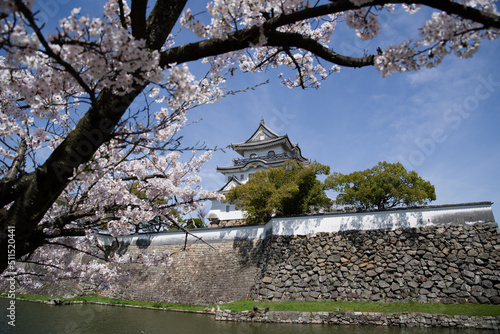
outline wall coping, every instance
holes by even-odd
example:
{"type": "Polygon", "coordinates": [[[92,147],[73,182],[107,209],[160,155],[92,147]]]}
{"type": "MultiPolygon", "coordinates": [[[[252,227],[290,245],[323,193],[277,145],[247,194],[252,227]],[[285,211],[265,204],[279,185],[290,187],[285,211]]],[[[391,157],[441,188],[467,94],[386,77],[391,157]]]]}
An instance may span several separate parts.
{"type": "Polygon", "coordinates": [[[390,208],[382,210],[360,210],[332,212],[315,213],[291,215],[284,215],[276,216],[273,218],[280,218],[301,217],[308,216],[306,217],[321,216],[346,215],[347,214],[363,214],[391,212],[402,211],[412,211],[427,210],[448,208],[473,207],[491,207],[494,203],[490,201],[482,201],[478,202],[474,202],[460,203],[450,204],[428,205],[417,206],[407,207],[400,207],[390,208]]]}
{"type": "MultiPolygon", "coordinates": [[[[193,229],[189,231],[207,243],[221,243],[263,240],[275,235],[307,235],[324,232],[329,233],[351,230],[367,230],[409,228],[455,224],[472,224],[484,222],[495,222],[491,206],[493,202],[475,202],[473,203],[466,203],[400,208],[382,211],[342,212],[300,215],[294,216],[281,216],[275,217],[266,224],[230,226],[215,228],[205,228],[193,229]]],[[[179,245],[196,243],[203,243],[189,234],[186,240],[186,233],[182,231],[171,231],[151,234],[135,234],[127,236],[117,237],[122,244],[146,248],[150,246],[171,245],[179,245]]],[[[116,239],[108,235],[101,234],[99,238],[103,244],[110,244],[116,239]]]]}

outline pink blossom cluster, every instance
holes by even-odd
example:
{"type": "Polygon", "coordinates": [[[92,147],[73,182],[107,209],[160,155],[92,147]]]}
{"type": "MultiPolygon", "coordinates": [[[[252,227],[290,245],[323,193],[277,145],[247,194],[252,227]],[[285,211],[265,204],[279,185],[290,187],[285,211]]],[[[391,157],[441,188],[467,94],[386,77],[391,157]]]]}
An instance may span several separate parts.
{"type": "MultiPolygon", "coordinates": [[[[305,53],[299,50],[291,51],[289,55],[279,52],[278,48],[266,47],[267,39],[264,29],[260,29],[260,34],[258,39],[251,43],[253,51],[237,51],[207,59],[206,62],[211,64],[211,70],[216,70],[218,74],[225,68],[235,65],[245,72],[259,72],[264,70],[268,67],[278,67],[283,66],[299,70],[294,79],[290,79],[282,73],[278,76],[282,79],[282,84],[291,88],[299,86],[305,86],[319,88],[321,80],[325,79],[330,74],[339,70],[338,66],[334,65],[327,69],[321,64],[317,63],[315,56],[311,53],[305,53]]],[[[207,4],[207,12],[211,18],[209,24],[205,24],[193,14],[190,8],[186,10],[180,21],[183,26],[194,31],[198,37],[227,38],[227,34],[233,31],[254,26],[262,27],[266,20],[263,13],[271,13],[275,17],[294,12],[309,7],[309,2],[300,0],[288,1],[277,0],[273,1],[258,1],[252,0],[238,1],[216,0],[207,4]]],[[[328,15],[317,21],[306,20],[278,28],[282,32],[297,33],[309,36],[321,43],[327,45],[330,41],[330,37],[335,29],[336,15],[328,15]]]]}
{"type": "Polygon", "coordinates": [[[365,7],[358,10],[350,11],[346,12],[346,23],[350,28],[355,29],[357,37],[363,40],[369,40],[375,38],[379,34],[380,30],[380,25],[377,16],[373,14],[370,10],[365,7]]]}
{"type": "MultiPolygon", "coordinates": [[[[382,54],[376,56],[375,65],[383,77],[396,72],[415,70],[424,67],[431,67],[437,65],[445,55],[453,53],[461,57],[469,57],[479,48],[481,39],[495,39],[499,35],[495,29],[486,29],[479,24],[440,12],[435,12],[430,20],[421,27],[419,40],[408,40],[382,50],[382,54]]],[[[180,21],[183,26],[194,31],[201,38],[227,38],[229,33],[253,26],[264,27],[268,20],[296,12],[314,6],[320,6],[328,3],[318,2],[313,5],[306,1],[289,1],[285,0],[269,1],[247,0],[242,1],[214,0],[207,5],[208,20],[204,23],[201,14],[195,15],[188,9],[180,21]]],[[[229,66],[238,65],[241,70],[251,72],[258,72],[270,67],[274,68],[285,66],[295,70],[295,75],[292,79],[286,72],[278,74],[283,84],[289,87],[319,87],[319,82],[330,74],[339,70],[338,65],[328,69],[318,61],[316,56],[307,51],[299,49],[285,50],[267,45],[266,30],[261,28],[260,38],[251,44],[254,48],[252,52],[244,51],[222,55],[223,61],[213,57],[209,60],[212,64],[225,63],[229,66]]],[[[394,11],[396,4],[370,5],[373,0],[350,0],[353,4],[362,8],[317,17],[280,26],[277,30],[283,32],[295,32],[312,38],[323,45],[331,47],[331,36],[338,22],[344,20],[347,26],[355,30],[356,36],[363,40],[370,40],[378,36],[381,29],[378,13],[384,11],[391,15],[394,11]]],[[[488,12],[497,13],[494,0],[459,0],[458,3],[488,12]]],[[[421,4],[400,4],[407,13],[414,14],[421,8],[421,4]]]]}
{"type": "MultiPolygon", "coordinates": [[[[320,88],[320,82],[340,69],[339,65],[358,66],[374,65],[382,76],[436,66],[446,55],[454,54],[460,57],[471,57],[479,48],[481,40],[498,38],[498,31],[448,13],[435,11],[419,30],[419,38],[407,40],[383,49],[372,47],[371,54],[360,58],[338,54],[338,43],[332,37],[339,24],[345,23],[362,41],[378,37],[381,27],[379,17],[380,12],[395,13],[396,4],[372,5],[370,0],[331,1],[283,0],[214,0],[208,3],[205,13],[195,14],[188,8],[179,19],[182,26],[193,31],[201,39],[220,42],[245,29],[252,38],[230,52],[204,58],[201,62],[209,66],[208,74],[196,79],[185,63],[160,64],[160,57],[173,50],[174,36],[169,35],[160,51],[147,48],[145,40],[136,38],[132,33],[130,10],[126,1],[110,0],[105,3],[101,18],[92,18],[77,8],[60,21],[55,33],[47,35],[37,23],[36,15],[30,12],[33,1],[2,0],[0,4],[0,132],[0,177],[12,177],[35,171],[68,135],[104,90],[123,97],[139,85],[143,90],[142,103],[130,102],[131,107],[113,129],[112,138],[100,147],[91,160],[75,168],[69,184],[38,225],[50,241],[71,234],[73,230],[86,231],[106,230],[113,237],[139,232],[144,223],[169,224],[175,220],[175,213],[188,214],[201,208],[203,199],[221,199],[220,194],[201,188],[200,167],[210,159],[211,153],[205,150],[200,153],[182,146],[180,132],[188,124],[187,111],[202,104],[215,102],[226,94],[222,87],[235,70],[253,73],[281,67],[280,80],[287,87],[320,88]],[[351,10],[334,10],[337,5],[351,10]]],[[[115,273],[111,268],[109,272],[99,262],[85,262],[85,271],[92,281],[103,281],[115,273]]],[[[494,0],[457,0],[456,3],[498,15],[494,0]]],[[[78,246],[87,253],[99,248],[94,238],[78,246]]],[[[150,264],[161,262],[162,255],[141,255],[150,264]]],[[[413,15],[421,6],[400,4],[405,11],[413,15]]],[[[39,257],[47,257],[49,266],[53,265],[50,252],[41,252],[39,257]]],[[[71,272],[76,272],[78,265],[68,263],[71,272]]],[[[112,256],[117,263],[129,260],[112,256]]]]}
{"type": "MultiPolygon", "coordinates": [[[[164,154],[159,150],[154,149],[157,138],[150,140],[146,134],[142,138],[137,138],[135,143],[144,147],[123,149],[123,142],[115,139],[98,151],[92,162],[79,168],[75,173],[73,181],[48,212],[40,223],[41,226],[49,226],[44,233],[57,236],[61,231],[54,222],[79,213],[79,219],[87,225],[96,227],[105,223],[109,232],[113,236],[126,235],[137,232],[139,224],[150,221],[162,216],[168,226],[167,216],[171,215],[171,210],[175,207],[186,213],[195,211],[203,206],[202,199],[219,198],[219,193],[204,190],[200,185],[202,179],[197,175],[204,163],[210,159],[211,153],[207,151],[200,155],[194,155],[186,162],[181,159],[181,154],[174,152],[164,154]]],[[[124,136],[129,132],[123,129],[124,136]]]]}
{"type": "Polygon", "coordinates": [[[4,272],[0,279],[13,276],[21,286],[31,289],[38,289],[49,283],[54,283],[62,279],[72,279],[93,286],[96,291],[112,288],[110,282],[127,279],[129,276],[127,271],[122,270],[123,265],[139,264],[141,268],[145,269],[151,266],[170,265],[172,260],[170,252],[150,251],[143,249],[138,249],[133,252],[126,252],[122,255],[111,247],[95,233],[90,232],[84,237],[56,238],[46,245],[39,248],[24,261],[16,263],[15,271],[4,272]]]}
{"type": "MultiPolygon", "coordinates": [[[[375,65],[378,70],[384,77],[396,72],[414,71],[424,68],[431,68],[440,64],[445,56],[452,53],[459,57],[466,58],[471,57],[478,49],[482,39],[492,40],[498,38],[499,34],[498,30],[492,29],[484,29],[482,24],[459,18],[448,14],[444,12],[434,12],[430,20],[426,21],[419,31],[420,39],[416,40],[411,39],[403,42],[397,45],[393,45],[384,50],[382,54],[377,57],[375,65]]],[[[485,1],[460,1],[474,8],[479,8],[487,12],[498,14],[494,1],[483,0],[485,1]]],[[[419,8],[416,6],[404,6],[411,14],[419,8]]]]}
{"type": "MultiPolygon", "coordinates": [[[[88,106],[102,89],[110,89],[117,95],[125,94],[136,84],[148,85],[149,92],[144,95],[145,107],[129,110],[113,133],[113,139],[99,148],[90,162],[81,165],[75,170],[71,181],[40,222],[39,227],[52,242],[74,230],[103,230],[115,237],[141,231],[141,225],[150,221],[169,226],[174,219],[174,208],[184,215],[202,208],[206,199],[221,198],[219,193],[201,188],[200,167],[212,157],[209,150],[182,155],[176,150],[185,150],[179,140],[180,132],[187,124],[187,112],[198,105],[214,102],[225,94],[219,86],[225,80],[219,75],[208,75],[197,81],[184,63],[178,66],[172,64],[165,72],[159,65],[159,53],[145,48],[145,41],[135,39],[130,32],[130,10],[124,1],[125,23],[119,17],[118,1],[110,0],[105,4],[102,18],[91,18],[75,8],[69,17],[60,20],[58,32],[45,38],[37,33],[37,28],[30,19],[17,10],[13,1],[1,1],[1,12],[12,14],[0,17],[0,43],[5,51],[0,58],[0,151],[1,158],[0,176],[5,177],[13,161],[22,154],[24,173],[34,171],[62,141],[84,114],[88,106]],[[26,145],[26,153],[21,153],[20,148],[26,145]]],[[[41,247],[31,258],[52,268],[65,268],[68,275],[83,274],[88,280],[104,282],[117,272],[102,261],[59,263],[62,246],[41,247]]],[[[137,259],[151,265],[167,261],[165,255],[141,253],[137,259]]],[[[78,249],[87,253],[97,248],[95,237],[78,244],[78,249]]],[[[29,283],[28,267],[19,266],[19,277],[25,277],[24,282],[29,283]]],[[[113,257],[115,263],[127,260],[113,257]]],[[[174,44],[168,39],[165,48],[174,44]]]]}

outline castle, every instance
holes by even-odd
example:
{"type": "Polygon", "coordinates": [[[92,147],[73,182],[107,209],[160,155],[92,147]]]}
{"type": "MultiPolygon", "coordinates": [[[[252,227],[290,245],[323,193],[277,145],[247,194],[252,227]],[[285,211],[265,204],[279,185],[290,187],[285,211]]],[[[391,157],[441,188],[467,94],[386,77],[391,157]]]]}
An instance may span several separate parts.
{"type": "MultiPolygon", "coordinates": [[[[224,194],[234,187],[247,182],[257,170],[263,170],[283,165],[287,160],[296,159],[297,161],[306,163],[310,161],[303,156],[298,144],[291,141],[286,134],[282,136],[275,132],[267,126],[262,118],[257,129],[246,141],[239,143],[231,144],[231,148],[239,154],[241,158],[233,159],[233,166],[218,166],[216,170],[225,176],[226,183],[219,191],[224,194]]],[[[213,200],[211,209],[207,216],[211,222],[211,226],[227,226],[239,224],[244,218],[244,214],[241,210],[236,210],[234,205],[213,200]]]]}

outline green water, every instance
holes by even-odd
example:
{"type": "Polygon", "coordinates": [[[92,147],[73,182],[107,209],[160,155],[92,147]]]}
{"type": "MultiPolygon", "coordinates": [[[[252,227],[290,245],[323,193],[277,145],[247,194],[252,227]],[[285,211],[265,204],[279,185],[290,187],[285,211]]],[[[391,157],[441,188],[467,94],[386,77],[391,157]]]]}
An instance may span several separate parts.
{"type": "Polygon", "coordinates": [[[209,315],[110,306],[77,304],[58,306],[22,301],[16,301],[15,308],[15,327],[8,325],[7,310],[9,299],[0,299],[0,306],[2,317],[0,321],[0,333],[39,334],[60,334],[64,333],[73,334],[126,334],[130,333],[143,334],[166,333],[179,334],[190,333],[211,334],[219,333],[258,334],[270,333],[283,334],[324,334],[328,333],[343,334],[485,334],[489,331],[473,330],[430,329],[375,326],[349,326],[249,323],[223,322],[215,321],[213,316],[209,315]]]}

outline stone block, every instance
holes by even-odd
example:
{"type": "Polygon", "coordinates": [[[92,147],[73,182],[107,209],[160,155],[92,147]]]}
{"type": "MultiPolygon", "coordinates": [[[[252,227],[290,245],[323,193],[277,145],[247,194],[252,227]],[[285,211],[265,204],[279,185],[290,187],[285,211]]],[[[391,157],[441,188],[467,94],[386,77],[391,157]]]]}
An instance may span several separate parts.
{"type": "Polygon", "coordinates": [[[273,282],[273,278],[268,276],[267,276],[263,278],[262,281],[264,283],[269,284],[273,282]]]}
{"type": "Polygon", "coordinates": [[[495,289],[485,289],[484,292],[484,296],[491,299],[491,297],[495,297],[498,296],[498,291],[495,289]]]}
{"type": "Polygon", "coordinates": [[[431,288],[434,284],[435,283],[431,280],[427,280],[429,281],[424,282],[420,285],[421,287],[427,289],[431,288]]]}
{"type": "Polygon", "coordinates": [[[390,287],[390,284],[383,280],[381,280],[380,282],[379,280],[378,286],[383,289],[390,287]]]}

